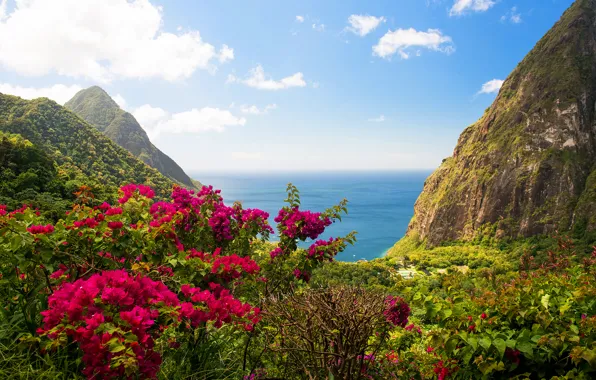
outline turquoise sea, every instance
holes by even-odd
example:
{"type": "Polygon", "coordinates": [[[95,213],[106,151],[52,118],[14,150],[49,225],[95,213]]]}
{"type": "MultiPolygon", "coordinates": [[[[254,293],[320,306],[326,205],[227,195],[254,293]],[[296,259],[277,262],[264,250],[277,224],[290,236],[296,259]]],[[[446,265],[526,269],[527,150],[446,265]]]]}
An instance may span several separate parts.
{"type": "Polygon", "coordinates": [[[344,198],[348,199],[348,214],[341,221],[330,226],[322,237],[341,236],[353,230],[357,231],[357,243],[339,255],[338,260],[347,261],[368,260],[380,257],[397,241],[402,237],[413,214],[413,206],[430,171],[405,171],[401,172],[355,172],[271,173],[193,173],[192,177],[221,190],[226,204],[241,200],[245,208],[258,208],[270,213],[270,224],[275,225],[273,220],[284,203],[286,184],[291,181],[300,191],[302,203],[301,208],[316,211],[321,211],[344,198]]]}

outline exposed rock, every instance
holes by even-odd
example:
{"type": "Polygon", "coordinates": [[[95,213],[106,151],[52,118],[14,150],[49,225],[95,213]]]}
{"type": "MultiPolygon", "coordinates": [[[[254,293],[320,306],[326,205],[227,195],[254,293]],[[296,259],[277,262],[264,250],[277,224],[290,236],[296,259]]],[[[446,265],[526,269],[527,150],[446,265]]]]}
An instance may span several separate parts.
{"type": "Polygon", "coordinates": [[[596,228],[596,218],[590,217],[596,210],[596,107],[596,0],[577,0],[508,77],[493,104],[478,121],[463,131],[452,155],[427,179],[422,193],[416,203],[414,216],[408,228],[407,235],[416,236],[433,246],[445,241],[470,239],[482,233],[500,237],[524,237],[561,230],[577,229],[581,233],[596,228]]]}

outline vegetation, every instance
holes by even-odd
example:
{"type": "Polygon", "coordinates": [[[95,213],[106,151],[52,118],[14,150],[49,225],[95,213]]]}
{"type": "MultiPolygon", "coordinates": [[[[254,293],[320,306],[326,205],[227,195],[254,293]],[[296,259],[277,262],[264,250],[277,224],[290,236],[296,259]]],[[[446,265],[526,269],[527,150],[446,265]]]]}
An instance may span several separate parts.
{"type": "Polygon", "coordinates": [[[0,375],[15,374],[21,378],[86,378],[112,377],[220,379],[225,378],[271,379],[366,378],[370,379],[525,378],[590,379],[596,370],[596,291],[591,284],[596,274],[596,253],[585,254],[568,239],[556,238],[553,251],[535,245],[513,262],[514,252],[492,248],[485,261],[461,271],[456,251],[471,259],[464,244],[442,247],[447,253],[441,260],[456,260],[442,270],[414,260],[416,248],[410,249],[410,263],[394,256],[369,262],[349,263],[334,262],[333,257],[354,241],[354,235],[326,240],[315,239],[346,210],[345,201],[321,213],[301,210],[298,191],[290,185],[285,205],[276,218],[279,243],[266,242],[271,232],[267,212],[222,204],[219,192],[205,186],[198,194],[176,187],[169,202],[155,201],[152,189],[142,185],[122,186],[116,205],[97,202],[87,188],[81,189],[68,213],[55,223],[34,209],[0,207],[0,297],[3,307],[0,316],[0,354],[5,358],[0,367],[0,375]],[[411,280],[399,275],[406,266],[417,273],[411,280]],[[311,241],[309,249],[298,249],[297,241],[311,241]]]}
{"type": "Polygon", "coordinates": [[[176,162],[153,145],[145,131],[131,114],[121,109],[111,97],[100,87],[95,86],[79,91],[72,99],[65,104],[66,107],[103,133],[116,143],[150,166],[157,169],[161,174],[186,187],[195,188],[195,184],[176,162]]]}
{"type": "Polygon", "coordinates": [[[127,183],[145,183],[154,188],[158,197],[167,197],[175,183],[136,158],[130,153],[119,147],[102,134],[72,113],[50,100],[43,98],[27,101],[13,96],[0,94],[0,131],[4,151],[2,160],[7,166],[2,166],[4,179],[11,182],[0,189],[0,196],[6,197],[4,202],[12,205],[21,201],[38,205],[44,204],[48,205],[59,198],[71,201],[73,192],[83,185],[90,187],[98,198],[113,201],[119,187],[127,183]],[[30,181],[24,194],[17,194],[23,187],[18,181],[30,181]]]}
{"type": "Polygon", "coordinates": [[[536,133],[525,130],[532,123],[555,125],[542,116],[574,109],[583,82],[593,83],[592,66],[571,53],[584,50],[593,64],[593,49],[582,49],[585,29],[596,19],[595,0],[579,0],[507,80],[496,102],[478,123],[464,130],[456,151],[427,181],[407,236],[397,243],[385,258],[348,264],[334,261],[337,254],[355,242],[355,232],[321,241],[318,237],[347,212],[347,200],[320,212],[302,209],[298,189],[288,184],[286,204],[276,216],[274,230],[265,211],[224,204],[219,190],[204,186],[197,192],[175,185],[185,179],[166,170],[167,176],[144,163],[154,159],[153,147],[132,116],[120,110],[104,91],[96,87],[78,94],[68,105],[96,127],[47,99],[27,101],[0,93],[0,378],[39,379],[246,379],[591,379],[596,377],[596,267],[593,158],[586,149],[524,149],[536,133]],[[567,233],[545,236],[558,222],[567,233]],[[555,182],[562,178],[576,178],[569,183],[555,182]],[[543,112],[539,104],[556,107],[543,112]],[[276,232],[278,242],[268,240],[276,232]],[[134,155],[113,142],[133,150],[134,155]]]}

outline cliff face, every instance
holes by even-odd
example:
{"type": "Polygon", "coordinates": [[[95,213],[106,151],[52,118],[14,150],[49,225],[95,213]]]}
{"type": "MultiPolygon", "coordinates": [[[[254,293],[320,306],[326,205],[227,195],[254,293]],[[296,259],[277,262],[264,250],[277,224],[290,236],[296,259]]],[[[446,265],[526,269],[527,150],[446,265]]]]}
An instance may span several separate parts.
{"type": "Polygon", "coordinates": [[[196,187],[192,180],[177,163],[152,144],[145,131],[131,114],[121,109],[113,99],[101,88],[94,86],[77,93],[65,106],[109,137],[113,141],[133,154],[147,164],[173,180],[188,187],[196,187]]]}
{"type": "Polygon", "coordinates": [[[596,228],[596,187],[596,25],[596,0],[577,0],[507,78],[493,104],[478,121],[463,131],[453,153],[426,181],[423,191],[416,203],[414,216],[408,228],[407,236],[417,236],[431,246],[450,240],[467,240],[479,234],[493,234],[498,237],[524,237],[561,230],[573,229],[580,234],[596,228]]]}

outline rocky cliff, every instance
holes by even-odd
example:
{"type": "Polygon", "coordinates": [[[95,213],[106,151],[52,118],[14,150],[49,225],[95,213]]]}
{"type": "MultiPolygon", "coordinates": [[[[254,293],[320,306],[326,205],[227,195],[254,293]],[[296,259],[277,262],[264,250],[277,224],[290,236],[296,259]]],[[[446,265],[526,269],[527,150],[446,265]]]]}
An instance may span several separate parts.
{"type": "Polygon", "coordinates": [[[596,0],[577,0],[506,79],[495,101],[478,121],[463,131],[453,152],[427,180],[420,196],[415,205],[415,213],[406,235],[426,241],[430,247],[451,240],[468,240],[480,234],[492,234],[497,237],[524,237],[571,229],[580,234],[596,229],[596,45],[596,0]]]}

